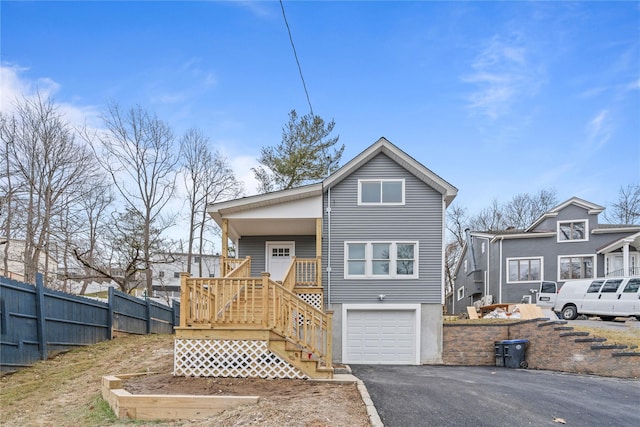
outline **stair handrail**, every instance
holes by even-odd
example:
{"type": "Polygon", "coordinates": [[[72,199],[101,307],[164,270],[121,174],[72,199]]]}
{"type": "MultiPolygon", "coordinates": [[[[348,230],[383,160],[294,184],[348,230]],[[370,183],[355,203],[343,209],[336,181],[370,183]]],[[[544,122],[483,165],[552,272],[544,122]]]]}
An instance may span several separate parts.
{"type": "Polygon", "coordinates": [[[251,277],[251,258],[252,257],[248,256],[244,259],[238,258],[223,258],[223,266],[222,277],[251,277]]]}
{"type": "Polygon", "coordinates": [[[325,313],[303,300],[295,293],[269,278],[269,273],[263,273],[263,307],[269,307],[264,312],[264,319],[265,325],[295,344],[314,354],[325,363],[326,367],[331,367],[332,351],[331,339],[332,319],[332,312],[325,313]]]}

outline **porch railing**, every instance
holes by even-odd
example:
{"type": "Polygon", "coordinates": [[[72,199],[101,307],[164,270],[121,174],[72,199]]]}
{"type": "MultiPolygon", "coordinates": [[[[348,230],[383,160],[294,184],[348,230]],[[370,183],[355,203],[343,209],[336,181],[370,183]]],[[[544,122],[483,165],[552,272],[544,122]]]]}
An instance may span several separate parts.
{"type": "Polygon", "coordinates": [[[319,264],[321,259],[317,258],[300,258],[294,257],[283,279],[282,283],[285,288],[291,291],[297,286],[307,286],[318,287],[320,286],[318,273],[320,270],[319,264]]]}
{"type": "Polygon", "coordinates": [[[211,278],[190,278],[187,272],[181,274],[181,327],[195,326],[234,325],[252,325],[270,329],[282,335],[292,342],[303,347],[324,361],[327,367],[331,367],[332,313],[325,313],[302,300],[296,294],[270,279],[268,273],[263,273],[261,278],[239,277],[211,278]]]}
{"type": "Polygon", "coordinates": [[[620,269],[613,271],[608,272],[605,276],[606,277],[626,277],[630,276],[631,277],[640,276],[640,267],[629,267],[628,272],[628,274],[625,274],[625,270],[624,269],[620,269]]]}
{"type": "Polygon", "coordinates": [[[247,277],[251,275],[250,271],[251,269],[251,257],[241,258],[233,258],[221,257],[221,276],[226,277],[230,275],[239,276],[243,276],[247,277]]]}

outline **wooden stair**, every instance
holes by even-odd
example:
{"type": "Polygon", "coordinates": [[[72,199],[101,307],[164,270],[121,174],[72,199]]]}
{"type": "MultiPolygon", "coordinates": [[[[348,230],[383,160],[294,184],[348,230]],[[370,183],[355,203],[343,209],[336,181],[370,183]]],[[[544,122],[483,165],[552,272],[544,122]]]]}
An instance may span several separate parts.
{"type": "MultiPolygon", "coordinates": [[[[291,338],[271,329],[267,343],[269,350],[293,366],[297,368],[310,378],[319,379],[330,379],[333,375],[333,367],[327,367],[324,361],[291,338]]],[[[264,314],[263,302],[263,288],[249,288],[243,290],[227,305],[224,313],[218,313],[223,318],[228,320],[230,326],[236,324],[240,326],[258,322],[262,319],[264,314]]],[[[274,320],[275,312],[269,311],[269,323],[274,320]]],[[[307,303],[301,300],[305,305],[307,303]]]]}
{"type": "Polygon", "coordinates": [[[333,375],[333,368],[329,368],[315,355],[307,351],[301,346],[291,342],[277,333],[272,331],[268,341],[268,346],[270,350],[281,358],[297,368],[310,378],[319,379],[330,379],[333,375]]]}

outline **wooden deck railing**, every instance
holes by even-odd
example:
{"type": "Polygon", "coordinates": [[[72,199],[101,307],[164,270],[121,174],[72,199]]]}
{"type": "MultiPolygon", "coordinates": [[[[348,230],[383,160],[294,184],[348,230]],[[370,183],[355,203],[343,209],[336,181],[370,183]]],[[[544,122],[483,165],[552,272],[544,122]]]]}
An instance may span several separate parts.
{"type": "Polygon", "coordinates": [[[282,281],[283,286],[291,292],[297,286],[305,286],[320,287],[321,285],[318,279],[319,265],[320,259],[312,258],[299,258],[293,257],[292,261],[282,281]]]}
{"type": "Polygon", "coordinates": [[[321,359],[330,367],[332,354],[331,345],[332,317],[331,313],[325,313],[304,301],[284,286],[271,280],[268,273],[263,273],[261,278],[241,277],[207,278],[191,278],[188,273],[181,273],[181,327],[198,326],[210,327],[228,325],[251,325],[270,329],[282,335],[292,342],[301,346],[321,359]]]}
{"type": "Polygon", "coordinates": [[[240,276],[247,277],[251,275],[251,257],[241,258],[230,258],[223,257],[221,260],[221,276],[225,277],[234,276],[240,276]]]}

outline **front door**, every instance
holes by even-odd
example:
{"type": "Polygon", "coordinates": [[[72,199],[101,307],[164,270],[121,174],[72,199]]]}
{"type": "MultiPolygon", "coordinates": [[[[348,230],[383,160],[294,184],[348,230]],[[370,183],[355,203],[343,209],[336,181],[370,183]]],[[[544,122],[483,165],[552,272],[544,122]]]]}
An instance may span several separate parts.
{"type": "Polygon", "coordinates": [[[292,259],[295,254],[295,242],[266,242],[266,263],[267,271],[271,274],[270,278],[275,281],[279,281],[283,280],[285,274],[291,263],[292,259]]]}

